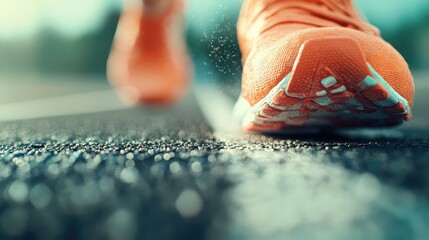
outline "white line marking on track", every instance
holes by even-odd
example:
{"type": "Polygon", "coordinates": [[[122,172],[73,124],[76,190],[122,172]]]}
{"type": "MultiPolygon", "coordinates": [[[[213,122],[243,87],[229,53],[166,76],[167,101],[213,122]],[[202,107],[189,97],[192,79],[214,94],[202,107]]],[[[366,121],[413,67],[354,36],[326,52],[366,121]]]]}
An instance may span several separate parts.
{"type": "Polygon", "coordinates": [[[241,127],[237,120],[234,120],[232,114],[234,106],[234,100],[230,97],[223,93],[220,88],[213,84],[206,84],[204,85],[200,85],[195,87],[193,91],[202,112],[204,116],[208,122],[215,132],[221,132],[234,133],[241,132],[241,127]]]}
{"type": "Polygon", "coordinates": [[[101,91],[92,92],[55,97],[15,103],[11,103],[0,105],[0,121],[8,121],[41,118],[74,115],[119,110],[129,108],[131,107],[125,104],[124,104],[117,98],[116,93],[112,90],[105,90],[101,91]]]}

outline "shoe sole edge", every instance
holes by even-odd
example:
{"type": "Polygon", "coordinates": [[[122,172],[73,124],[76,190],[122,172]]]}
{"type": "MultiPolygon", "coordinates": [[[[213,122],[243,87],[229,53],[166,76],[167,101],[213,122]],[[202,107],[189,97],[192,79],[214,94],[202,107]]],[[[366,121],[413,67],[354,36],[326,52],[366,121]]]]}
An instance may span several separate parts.
{"type": "Polygon", "coordinates": [[[396,126],[411,118],[411,111],[408,101],[395,91],[383,78],[366,60],[363,52],[356,40],[349,38],[325,38],[306,41],[301,47],[293,68],[291,72],[271,90],[269,94],[252,107],[242,103],[234,109],[242,119],[242,126],[245,131],[256,132],[280,132],[308,128],[322,128],[331,127],[340,128],[396,126]]]}

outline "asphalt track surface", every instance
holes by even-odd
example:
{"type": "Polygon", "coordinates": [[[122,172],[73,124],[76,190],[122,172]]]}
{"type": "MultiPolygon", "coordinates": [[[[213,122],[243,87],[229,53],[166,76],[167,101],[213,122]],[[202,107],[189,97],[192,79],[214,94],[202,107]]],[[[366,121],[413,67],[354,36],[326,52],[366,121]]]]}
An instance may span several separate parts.
{"type": "Polygon", "coordinates": [[[416,122],[400,128],[375,131],[371,130],[338,133],[329,131],[316,134],[277,136],[240,134],[218,131],[201,111],[195,97],[191,97],[177,107],[160,109],[142,108],[127,108],[96,113],[0,122],[0,239],[249,239],[427,239],[429,231],[429,129],[425,124],[426,108],[424,96],[416,102],[416,122]]]}

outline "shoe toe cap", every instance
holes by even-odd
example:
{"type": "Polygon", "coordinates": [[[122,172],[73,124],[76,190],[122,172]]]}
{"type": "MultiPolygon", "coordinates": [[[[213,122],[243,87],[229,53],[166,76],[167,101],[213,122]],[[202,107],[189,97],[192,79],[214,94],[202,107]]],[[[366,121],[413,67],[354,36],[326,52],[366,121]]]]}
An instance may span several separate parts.
{"type": "Polygon", "coordinates": [[[407,64],[403,57],[389,44],[379,37],[368,34],[360,31],[338,27],[328,27],[326,28],[313,28],[299,31],[283,36],[279,33],[275,33],[262,39],[248,56],[244,65],[242,84],[243,97],[252,105],[256,104],[260,100],[264,97],[288,74],[293,70],[294,63],[301,47],[305,42],[313,39],[346,37],[351,38],[357,41],[361,47],[367,61],[386,81],[392,87],[412,105],[414,94],[414,85],[412,76],[407,64]]]}

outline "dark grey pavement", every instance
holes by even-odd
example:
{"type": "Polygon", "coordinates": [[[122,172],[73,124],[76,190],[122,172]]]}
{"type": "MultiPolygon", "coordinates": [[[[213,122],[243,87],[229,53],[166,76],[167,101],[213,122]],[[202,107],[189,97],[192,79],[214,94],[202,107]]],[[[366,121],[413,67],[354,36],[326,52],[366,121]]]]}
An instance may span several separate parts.
{"type": "Polygon", "coordinates": [[[134,108],[100,113],[26,120],[0,122],[0,239],[277,239],[427,239],[429,231],[429,128],[425,126],[425,117],[429,116],[423,95],[416,105],[416,121],[404,127],[377,131],[329,132],[307,135],[272,136],[237,134],[213,131],[192,97],[179,106],[167,109],[134,108]]]}

